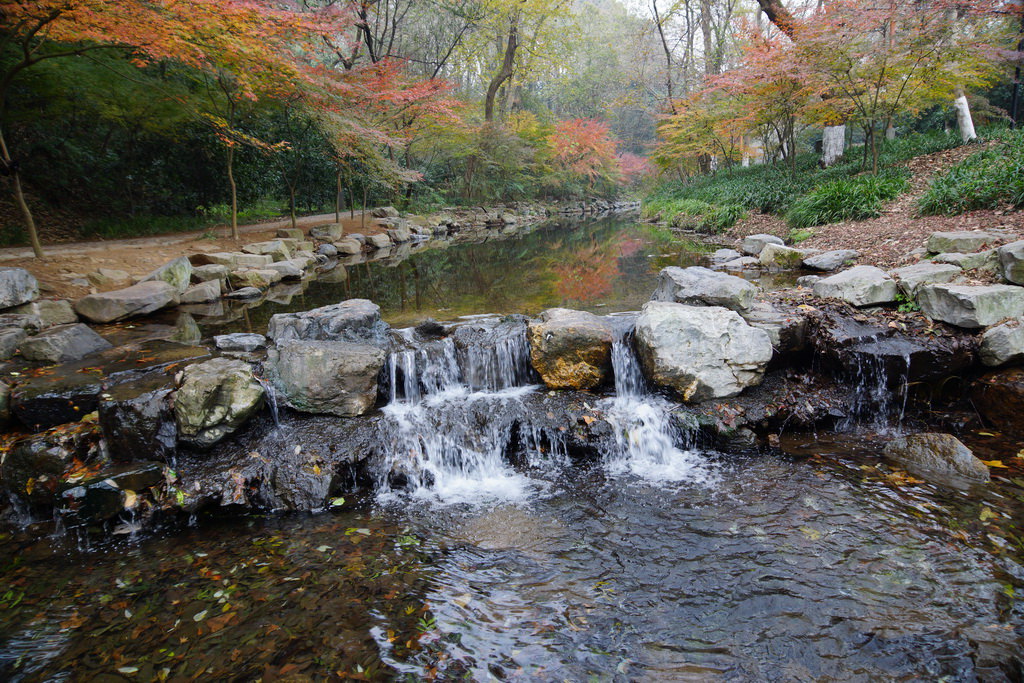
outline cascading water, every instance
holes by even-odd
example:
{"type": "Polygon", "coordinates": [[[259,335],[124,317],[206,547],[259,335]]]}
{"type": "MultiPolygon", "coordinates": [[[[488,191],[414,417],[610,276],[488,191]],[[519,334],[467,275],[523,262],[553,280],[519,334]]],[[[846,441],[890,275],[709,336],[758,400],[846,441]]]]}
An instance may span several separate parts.
{"type": "Polygon", "coordinates": [[[528,345],[523,327],[512,327],[507,334],[489,338],[487,343],[467,345],[459,349],[451,337],[428,343],[419,349],[396,352],[389,357],[390,402],[384,409],[385,421],[382,427],[385,457],[380,486],[383,496],[391,492],[391,480],[397,476],[405,481],[406,490],[416,496],[432,497],[451,502],[522,499],[539,484],[514,470],[506,461],[506,452],[514,443],[526,454],[528,465],[539,465],[565,455],[560,436],[530,425],[522,397],[537,389],[532,380],[528,345]]]}
{"type": "Polygon", "coordinates": [[[852,403],[849,408],[848,416],[838,425],[839,431],[850,431],[859,427],[883,434],[898,434],[901,430],[909,392],[908,383],[911,366],[911,348],[902,348],[907,345],[892,339],[874,339],[852,346],[848,353],[854,360],[847,370],[848,378],[854,389],[852,403]]]}
{"type": "Polygon", "coordinates": [[[626,334],[622,334],[613,342],[612,359],[616,396],[603,402],[606,417],[615,429],[616,451],[607,456],[606,462],[611,473],[630,473],[648,480],[673,482],[712,483],[716,477],[712,465],[697,450],[677,448],[678,433],[671,423],[669,414],[671,406],[667,401],[650,393],[626,334]]]}

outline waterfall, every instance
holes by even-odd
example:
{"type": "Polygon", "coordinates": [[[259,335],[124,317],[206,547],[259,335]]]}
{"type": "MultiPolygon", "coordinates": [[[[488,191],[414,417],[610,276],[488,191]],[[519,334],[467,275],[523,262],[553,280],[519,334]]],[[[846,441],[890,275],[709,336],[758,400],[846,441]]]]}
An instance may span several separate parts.
{"type": "Polygon", "coordinates": [[[606,417],[615,430],[616,449],[605,457],[609,472],[616,474],[629,473],[648,480],[670,482],[711,483],[716,479],[712,465],[696,450],[676,447],[680,436],[670,421],[671,403],[649,392],[639,364],[626,334],[621,334],[613,342],[612,359],[616,396],[603,402],[606,417]]]}
{"type": "Polygon", "coordinates": [[[281,425],[279,413],[279,407],[277,399],[277,394],[272,382],[258,376],[255,378],[263,388],[266,400],[266,404],[268,407],[275,425],[275,429],[279,429],[281,425]]]}
{"type": "Polygon", "coordinates": [[[908,384],[913,346],[900,340],[874,338],[852,346],[847,353],[854,359],[846,369],[845,373],[853,388],[853,399],[847,416],[838,426],[839,431],[850,431],[858,427],[864,427],[881,434],[899,434],[901,430],[909,393],[908,384]]]}
{"type": "Polygon", "coordinates": [[[507,464],[505,453],[515,445],[526,454],[527,466],[538,466],[566,456],[562,437],[529,424],[529,414],[521,399],[535,390],[524,326],[501,329],[497,326],[479,342],[458,346],[451,337],[424,344],[421,348],[399,351],[389,356],[387,373],[391,384],[389,404],[383,409],[382,442],[385,455],[380,478],[381,496],[393,495],[392,486],[397,479],[412,496],[435,498],[445,502],[480,502],[488,500],[513,500],[525,498],[539,485],[507,464]]]}

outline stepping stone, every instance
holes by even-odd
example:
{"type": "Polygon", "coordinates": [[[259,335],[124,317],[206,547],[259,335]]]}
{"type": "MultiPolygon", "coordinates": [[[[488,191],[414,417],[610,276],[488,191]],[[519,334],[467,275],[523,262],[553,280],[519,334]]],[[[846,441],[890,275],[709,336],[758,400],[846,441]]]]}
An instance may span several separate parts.
{"type": "Polygon", "coordinates": [[[962,269],[956,265],[940,263],[935,263],[927,261],[895,269],[889,271],[889,275],[897,280],[903,292],[913,298],[921,286],[931,284],[942,284],[950,282],[962,274],[962,269]]]}
{"type": "Polygon", "coordinates": [[[924,314],[933,319],[948,323],[955,326],[973,329],[992,325],[1006,318],[1018,318],[1024,315],[1024,288],[1011,285],[970,286],[966,285],[928,285],[920,288],[918,292],[918,301],[924,314]]]}
{"type": "Polygon", "coordinates": [[[834,271],[850,263],[859,257],[859,253],[855,250],[844,249],[824,252],[804,259],[802,264],[808,268],[821,271],[834,271]]]}
{"type": "Polygon", "coordinates": [[[177,304],[179,299],[177,290],[171,285],[161,280],[151,280],[123,289],[88,295],[78,300],[74,305],[75,311],[82,317],[94,323],[106,323],[147,314],[168,306],[177,304]]]}
{"type": "Polygon", "coordinates": [[[756,234],[744,238],[741,247],[741,251],[746,254],[752,256],[759,256],[761,252],[767,244],[775,244],[780,246],[784,246],[784,241],[780,238],[776,236],[768,234],[756,234]]]}
{"type": "Polygon", "coordinates": [[[821,279],[813,285],[813,293],[818,298],[837,298],[859,307],[894,302],[898,293],[897,283],[883,271],[873,266],[856,266],[840,273],[821,279]]]}

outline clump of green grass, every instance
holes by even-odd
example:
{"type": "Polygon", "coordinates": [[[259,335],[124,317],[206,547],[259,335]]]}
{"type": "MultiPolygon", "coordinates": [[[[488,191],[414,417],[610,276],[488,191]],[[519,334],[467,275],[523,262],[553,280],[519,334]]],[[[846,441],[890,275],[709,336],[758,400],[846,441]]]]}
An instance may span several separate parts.
{"type": "Polygon", "coordinates": [[[664,197],[646,203],[643,210],[643,217],[647,219],[658,220],[675,227],[710,234],[717,234],[731,227],[746,213],[743,207],[735,204],[719,204],[695,199],[664,197]]]}
{"type": "Polygon", "coordinates": [[[994,209],[1009,205],[1017,209],[1024,208],[1024,131],[1013,131],[1004,135],[998,144],[991,148],[977,152],[949,169],[946,173],[934,180],[919,201],[919,210],[924,215],[956,215],[967,211],[981,209],[994,209]]]}
{"type": "Polygon", "coordinates": [[[877,217],[884,202],[894,199],[908,187],[909,172],[905,169],[889,169],[876,175],[863,175],[831,181],[815,188],[795,201],[785,215],[790,227],[801,229],[847,220],[860,220],[877,217]]]}

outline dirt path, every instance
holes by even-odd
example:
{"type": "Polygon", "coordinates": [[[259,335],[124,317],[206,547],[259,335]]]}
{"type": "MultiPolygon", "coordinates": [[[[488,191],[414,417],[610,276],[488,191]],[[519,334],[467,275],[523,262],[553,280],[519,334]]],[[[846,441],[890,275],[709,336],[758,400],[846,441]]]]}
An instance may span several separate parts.
{"type": "MultiPolygon", "coordinates": [[[[42,297],[77,298],[94,291],[122,287],[125,283],[99,288],[81,284],[88,273],[104,268],[127,271],[131,276],[142,276],[174,258],[197,253],[235,251],[245,244],[273,239],[278,229],[292,226],[289,218],[256,224],[240,226],[241,240],[237,241],[230,237],[228,227],[221,226],[210,230],[126,239],[57,244],[44,247],[46,259],[36,260],[28,248],[10,248],[0,250],[0,265],[7,267],[22,267],[33,273],[39,281],[42,297]]],[[[379,229],[367,211],[365,227],[361,211],[352,216],[342,213],[342,223],[347,231],[374,234],[379,229]]],[[[304,229],[335,222],[335,213],[301,217],[297,221],[298,226],[304,229]]]]}
{"type": "MultiPolygon", "coordinates": [[[[982,229],[1005,233],[1005,242],[1020,238],[1024,231],[1024,212],[988,210],[971,212],[956,216],[916,216],[917,200],[926,190],[931,179],[978,150],[978,146],[964,146],[912,159],[906,165],[911,171],[911,189],[886,206],[879,217],[863,221],[846,221],[813,228],[813,236],[798,246],[824,250],[854,248],[862,253],[861,262],[887,268],[914,262],[906,257],[908,253],[923,245],[931,232],[982,229]]],[[[787,238],[791,231],[784,219],[775,215],[750,214],[726,233],[737,240],[750,234],[765,233],[787,238]]]]}

